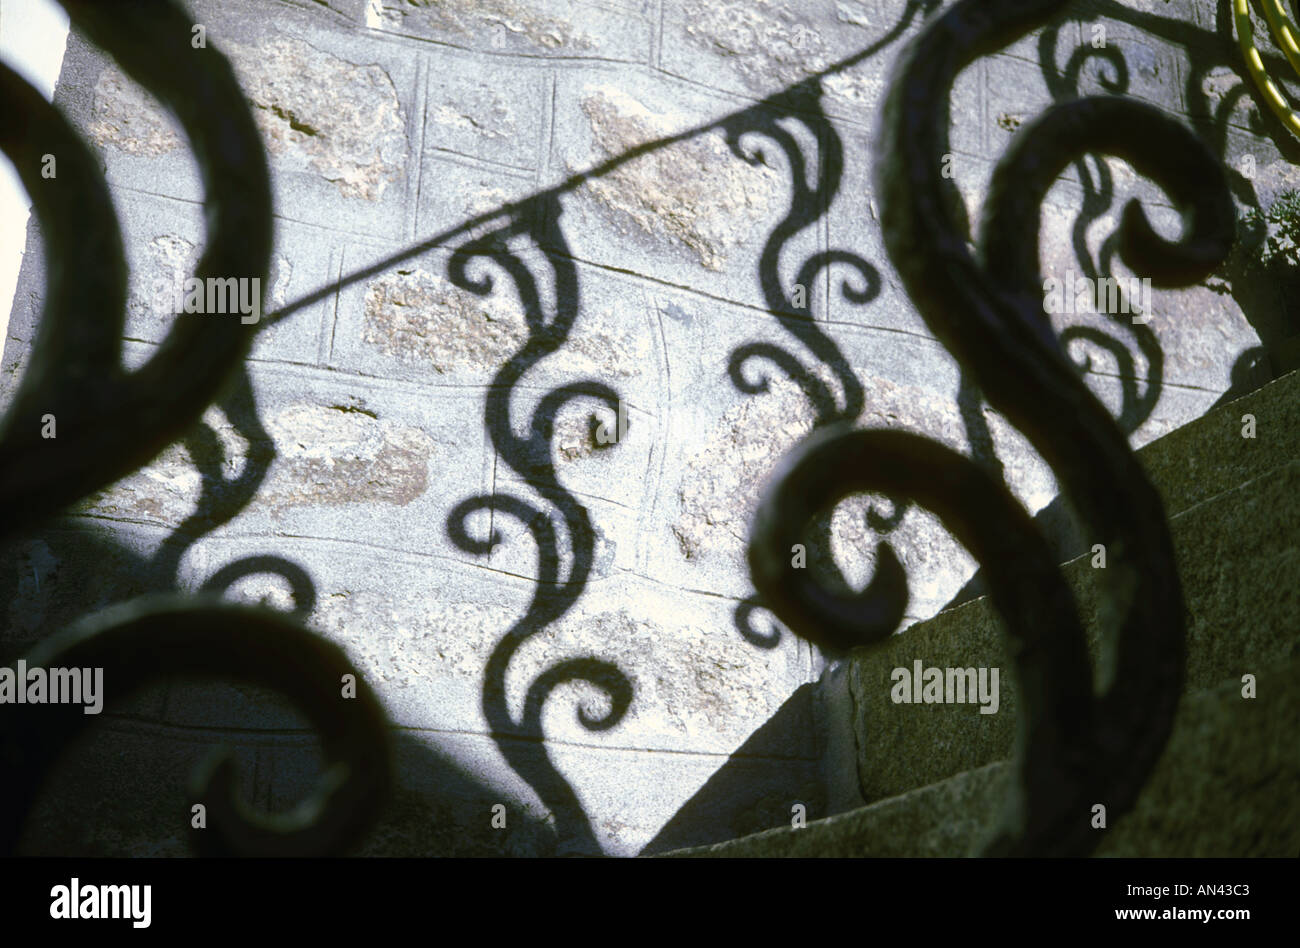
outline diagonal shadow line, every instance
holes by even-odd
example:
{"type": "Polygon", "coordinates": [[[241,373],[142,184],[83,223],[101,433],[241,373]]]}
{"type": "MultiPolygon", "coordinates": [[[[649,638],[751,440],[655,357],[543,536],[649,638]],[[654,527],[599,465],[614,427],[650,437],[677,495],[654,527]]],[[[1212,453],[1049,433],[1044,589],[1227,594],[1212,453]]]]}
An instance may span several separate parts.
{"type": "Polygon", "coordinates": [[[870,58],[900,38],[919,15],[932,13],[939,5],[939,0],[910,0],[904,13],[890,30],[874,43],[799,82],[744,108],[735,110],[718,119],[633,147],[585,171],[576,173],[558,184],[463,221],[457,225],[329,283],[263,316],[262,324],[275,323],[306,307],[326,299],[344,287],[380,274],[398,264],[414,258],[472,232],[477,227],[515,215],[538,201],[549,201],[576,190],[587,182],[604,176],[646,154],[715,131],[724,131],[740,117],[748,113],[767,109],[791,112],[803,112],[799,106],[817,93],[823,79],[841,73],[870,58]]]}

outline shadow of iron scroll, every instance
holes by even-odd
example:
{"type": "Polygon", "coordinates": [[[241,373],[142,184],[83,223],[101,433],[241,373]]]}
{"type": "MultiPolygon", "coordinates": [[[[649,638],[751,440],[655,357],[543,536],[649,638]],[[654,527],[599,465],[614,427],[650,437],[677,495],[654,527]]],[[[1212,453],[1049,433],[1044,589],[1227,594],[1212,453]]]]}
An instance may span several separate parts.
{"type": "MultiPolygon", "coordinates": [[[[14,536],[148,463],[167,445],[188,434],[207,406],[218,399],[249,350],[258,328],[239,319],[178,319],[146,365],[128,374],[121,365],[127,275],[121,236],[98,159],[59,112],[17,74],[0,63],[0,143],[30,195],[47,246],[46,304],[26,372],[0,427],[0,538],[14,536]],[[57,180],[44,180],[45,155],[57,159],[57,180]],[[42,436],[48,415],[54,415],[58,437],[42,436]]],[[[377,814],[391,766],[385,717],[377,700],[338,648],[280,614],[216,601],[170,596],[117,605],[41,642],[27,658],[31,666],[102,668],[114,701],[163,675],[232,677],[274,687],[291,697],[321,730],[329,766],[315,793],[289,815],[254,814],[237,798],[231,757],[215,758],[195,779],[196,794],[208,808],[208,829],[192,836],[197,850],[209,854],[301,856],[338,853],[353,845],[377,814]]],[[[165,0],[125,0],[116,4],[63,0],[74,28],[112,55],[124,71],[177,116],[192,146],[205,191],[206,246],[195,275],[200,280],[248,279],[265,286],[272,240],[271,191],[261,138],[228,62],[215,48],[191,46],[194,25],[179,5],[165,0]]],[[[0,720],[0,765],[7,776],[1,788],[0,853],[12,852],[49,769],[89,720],[75,704],[6,706],[0,720]]]]}
{"type": "Polygon", "coordinates": [[[567,659],[546,669],[528,686],[522,716],[515,719],[508,704],[506,684],[511,663],[523,645],[567,613],[585,590],[595,561],[596,532],[588,509],[563,485],[557,472],[554,439],[558,414],[569,403],[584,399],[602,403],[610,413],[618,410],[620,394],[598,379],[575,380],[542,393],[527,420],[526,436],[519,435],[513,423],[512,400],[530,368],[562,348],[581,309],[579,276],[561,225],[562,208],[554,196],[541,196],[518,205],[509,224],[457,247],[447,265],[452,283],[475,295],[486,296],[495,290],[492,268],[505,273],[525,313],[529,336],[496,373],[485,400],[484,422],[498,457],[538,496],[538,506],[504,493],[470,497],[453,507],[446,522],[449,540],[464,552],[487,555],[502,539],[495,526],[485,540],[473,536],[468,517],[482,511],[516,520],[532,536],[537,556],[536,586],[525,614],[498,641],[487,661],[483,677],[482,712],[503,757],[531,787],[554,817],[559,853],[596,856],[603,850],[578,795],[553,760],[542,729],[543,705],[558,686],[583,681],[602,692],[610,703],[604,713],[578,709],[578,724],[590,732],[611,729],[623,719],[635,695],[632,682],[619,668],[594,656],[567,659]],[[549,270],[551,290],[543,276],[549,270]]]}
{"type": "Polygon", "coordinates": [[[1228,256],[1235,216],[1224,168],[1192,132],[1150,106],[1117,97],[1093,97],[1055,105],[1019,133],[994,170],[977,258],[948,214],[941,158],[948,151],[949,95],[956,75],[966,64],[1023,36],[1065,5],[1061,0],[961,0],[930,24],[903,54],[885,104],[875,172],[886,248],[922,317],[996,409],[1021,431],[1051,467],[1087,529],[1110,553],[1102,595],[1103,681],[1095,694],[1080,621],[1050,551],[1017,502],[973,461],[910,435],[883,431],[817,433],[781,465],[756,514],[749,557],[757,590],[793,631],[813,640],[855,632],[847,607],[819,608],[795,570],[767,568],[783,550],[763,547],[782,534],[770,525],[861,488],[896,490],[933,509],[987,570],[991,597],[1004,622],[1020,690],[1016,776],[1001,824],[983,846],[983,855],[1078,856],[1090,854],[1101,839],[1090,820],[1093,804],[1104,803],[1112,823],[1131,809],[1168,739],[1184,678],[1185,650],[1184,605],[1162,503],[1112,416],[1081,380],[1044,314],[1038,256],[1040,204],[1056,178],[1080,152],[1115,154],[1162,186],[1183,213],[1183,235],[1173,243],[1156,234],[1136,200],[1124,207],[1119,252],[1130,269],[1159,286],[1182,286],[1205,278],[1228,256]],[[781,596],[795,599],[795,608],[782,612],[781,596]],[[809,626],[809,607],[826,620],[809,626]]]}

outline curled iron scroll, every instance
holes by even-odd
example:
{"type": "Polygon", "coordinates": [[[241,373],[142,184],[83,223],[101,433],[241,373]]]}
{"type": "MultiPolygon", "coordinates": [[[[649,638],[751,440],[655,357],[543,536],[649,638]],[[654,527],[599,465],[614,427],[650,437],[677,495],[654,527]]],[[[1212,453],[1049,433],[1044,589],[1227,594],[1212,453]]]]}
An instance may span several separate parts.
{"type": "MultiPolygon", "coordinates": [[[[121,237],[99,161],[60,113],[15,72],[0,63],[0,141],[33,201],[46,243],[47,302],[23,381],[0,425],[0,536],[10,537],[149,462],[166,446],[184,435],[226,386],[250,348],[257,329],[238,320],[179,318],[147,364],[128,374],[120,364],[126,295],[126,268],[121,237]],[[43,416],[53,414],[59,437],[42,438],[43,416]],[[46,154],[57,160],[55,179],[42,176],[46,154]]],[[[200,852],[254,855],[317,855],[337,852],[354,842],[377,813],[380,796],[389,782],[388,736],[383,709],[340,650],[283,615],[209,600],[172,597],[122,604],[41,642],[28,664],[104,668],[106,687],[115,699],[160,675],[189,673],[240,678],[275,687],[296,701],[322,733],[330,766],[314,794],[290,815],[253,814],[237,799],[232,761],[222,756],[196,777],[196,794],[208,809],[209,828],[193,837],[200,852]],[[355,676],[355,697],[345,694],[345,675],[355,676]]],[[[215,48],[191,45],[194,22],[171,0],[139,0],[110,4],[81,0],[61,0],[78,32],[110,53],[126,73],[176,115],[191,143],[205,191],[206,246],[196,271],[198,280],[244,278],[265,285],[272,239],[270,183],[262,141],[229,63],[215,48]]],[[[81,705],[7,708],[0,722],[0,760],[5,766],[0,852],[12,852],[44,777],[60,753],[87,722],[81,705]]]]}
{"type": "MultiPolygon", "coordinates": [[[[120,361],[126,279],[121,239],[98,161],[63,117],[20,77],[4,68],[0,145],[16,166],[47,237],[47,304],[27,371],[0,432],[0,491],[8,530],[31,523],[142,466],[185,431],[216,396],[251,345],[256,329],[236,320],[178,319],[150,361],[133,373],[124,373],[120,361]],[[56,415],[60,437],[48,441],[40,436],[40,418],[47,413],[56,415]],[[42,154],[56,155],[58,178],[42,179],[42,154]]],[[[76,28],[115,57],[124,70],[177,116],[192,145],[204,187],[208,240],[196,272],[198,279],[240,277],[266,282],[271,245],[271,192],[261,139],[230,66],[215,48],[191,48],[191,21],[178,6],[158,0],[107,5],[80,0],[62,0],[76,28]]]]}
{"type": "Polygon", "coordinates": [[[1168,739],[1183,680],[1185,657],[1183,600],[1162,503],[1118,425],[1074,370],[1044,312],[1038,256],[1039,212],[1047,191],[1068,162],[1087,151],[1115,154],[1161,185],[1183,212],[1184,232],[1175,242],[1156,234],[1136,200],[1125,208],[1119,234],[1120,255],[1131,270],[1158,286],[1182,286],[1205,278],[1226,258],[1233,238],[1235,217],[1224,169],[1192,132],[1150,106],[1117,97],[1095,97],[1057,104],[1021,131],[994,171],[977,257],[951,218],[941,157],[948,152],[949,95],[955,76],[969,61],[1017,40],[1063,6],[1062,0],[961,0],[928,26],[902,56],[886,101],[875,169],[886,248],[922,317],[999,412],[1024,433],[1047,462],[1094,540],[1109,550],[1101,615],[1116,625],[1103,634],[1111,676],[1095,695],[1082,630],[1067,588],[1033,524],[1001,485],[980,473],[973,461],[912,436],[839,430],[817,433],[780,467],[756,514],[749,555],[755,587],[792,630],[816,642],[869,641],[890,631],[871,626],[872,590],[859,604],[836,601],[825,590],[815,591],[788,563],[788,536],[813,510],[858,489],[896,489],[935,511],[989,573],[992,600],[1004,621],[1022,690],[1016,781],[1002,825],[982,849],[986,855],[1087,855],[1099,842],[1089,820],[1091,804],[1104,803],[1112,820],[1130,811],[1168,739]]]}
{"type": "MultiPolygon", "coordinates": [[[[104,610],[84,622],[43,641],[26,659],[31,667],[100,669],[113,702],[166,675],[192,675],[250,682],[279,690],[306,714],[322,737],[327,768],[314,793],[289,813],[266,815],[251,811],[239,796],[234,758],[227,752],[217,752],[191,777],[192,802],[205,806],[208,825],[191,833],[195,847],[201,854],[287,857],[329,855],[346,850],[367,830],[389,783],[389,745],[385,714],[378,700],[340,649],[275,612],[206,598],[168,596],[137,600],[104,610]]],[[[0,851],[11,852],[19,839],[25,817],[59,753],[93,720],[78,703],[58,705],[19,705],[7,713],[0,734],[0,752],[7,775],[0,790],[0,851]]]]}

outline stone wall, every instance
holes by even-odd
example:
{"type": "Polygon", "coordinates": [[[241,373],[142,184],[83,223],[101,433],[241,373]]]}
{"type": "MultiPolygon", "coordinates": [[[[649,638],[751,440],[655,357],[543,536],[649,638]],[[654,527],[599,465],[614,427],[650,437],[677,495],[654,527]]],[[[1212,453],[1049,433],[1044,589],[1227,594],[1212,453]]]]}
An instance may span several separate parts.
{"type": "MultiPolygon", "coordinates": [[[[905,297],[883,248],[871,180],[874,132],[891,66],[919,18],[900,0],[446,0],[194,0],[189,10],[233,64],[262,131],[273,176],[276,243],[263,327],[242,378],[188,439],[5,553],[3,649],[10,654],[85,612],[144,591],[226,584],[230,564],[247,565],[226,595],[297,611],[347,652],[377,690],[398,732],[400,788],[365,853],[616,854],[712,842],[829,811],[822,657],[754,605],[743,554],[749,516],[765,474],[821,418],[860,404],[861,424],[917,430],[998,466],[1029,510],[1040,510],[1064,552],[1074,541],[1049,469],[971,387],[905,297]],[[592,412],[614,427],[604,392],[624,405],[627,432],[612,446],[593,438],[592,412]],[[561,662],[605,662],[595,681],[546,679],[561,662]],[[513,277],[480,238],[527,218],[502,244],[518,264],[513,277]],[[553,421],[551,457],[519,448],[544,415],[553,421]],[[281,557],[307,575],[298,589],[255,557],[281,557]],[[530,623],[533,599],[562,604],[556,622],[530,623]],[[573,320],[561,347],[546,352],[544,328],[573,320]],[[485,668],[508,654],[502,681],[485,680],[485,668]],[[540,681],[555,692],[537,708],[528,697],[540,681]],[[506,830],[489,825],[496,802],[509,810],[506,830]],[[772,237],[787,215],[800,220],[787,240],[772,237]],[[796,84],[821,75],[821,100],[796,84]]],[[[1067,94],[1124,91],[1187,119],[1235,170],[1251,155],[1255,172],[1233,176],[1243,213],[1296,184],[1293,147],[1255,107],[1212,3],[1078,3],[1042,31],[966,69],[952,94],[951,169],[974,227],[990,170],[1019,125],[1067,94]]],[[[317,740],[276,696],[245,688],[174,681],[113,709],[50,785],[24,844],[30,853],[184,853],[187,771],[210,746],[235,744],[249,800],[276,809],[298,800],[316,777],[317,740]]],[[[1056,317],[1091,385],[1142,445],[1278,371],[1295,331],[1282,317],[1285,289],[1249,270],[1247,253],[1203,286],[1156,293],[1149,324],[1088,314],[1056,317]]],[[[175,317],[152,288],[191,273],[203,245],[202,194],[188,148],[169,116],[73,31],[55,99],[103,157],[132,265],[126,351],[130,366],[147,359],[175,317]]],[[[836,509],[818,567],[858,586],[870,576],[874,541],[886,533],[910,575],[909,625],[972,593],[973,561],[930,515],[882,499],[854,498],[836,509]]],[[[1045,273],[1112,267],[1109,237],[1129,196],[1147,199],[1157,226],[1178,227],[1169,199],[1120,162],[1091,159],[1062,177],[1043,211],[1045,273]]],[[[0,395],[10,397],[28,356],[45,289],[40,236],[34,223],[3,355],[0,395]]]]}

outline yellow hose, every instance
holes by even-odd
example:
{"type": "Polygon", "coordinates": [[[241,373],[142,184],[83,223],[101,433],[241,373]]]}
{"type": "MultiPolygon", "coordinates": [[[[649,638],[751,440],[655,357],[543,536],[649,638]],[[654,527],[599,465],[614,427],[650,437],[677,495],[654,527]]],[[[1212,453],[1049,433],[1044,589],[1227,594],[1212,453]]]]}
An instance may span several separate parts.
{"type": "Polygon", "coordinates": [[[1300,30],[1292,20],[1282,0],[1262,0],[1265,15],[1268,21],[1275,40],[1286,56],[1293,70],[1300,74],[1300,30]]]}
{"type": "MultiPolygon", "coordinates": [[[[1265,70],[1258,48],[1255,44],[1248,0],[1233,0],[1234,19],[1240,47],[1250,75],[1275,115],[1295,135],[1300,138],[1300,117],[1290,104],[1278,86],[1265,70]]],[[[1260,0],[1274,39],[1286,56],[1293,69],[1300,73],[1300,32],[1279,0],[1260,0]]]]}

